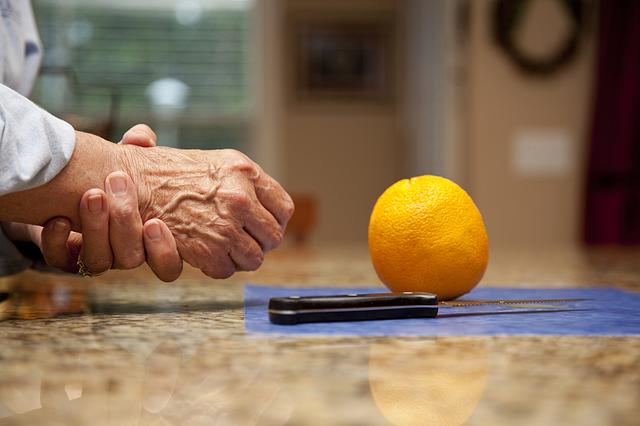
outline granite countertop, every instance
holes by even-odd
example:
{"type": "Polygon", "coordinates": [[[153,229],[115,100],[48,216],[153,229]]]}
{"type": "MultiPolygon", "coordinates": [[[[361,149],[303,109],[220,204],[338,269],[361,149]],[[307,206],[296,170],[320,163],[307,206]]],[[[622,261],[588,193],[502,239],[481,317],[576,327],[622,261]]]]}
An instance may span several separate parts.
{"type": "MultiPolygon", "coordinates": [[[[176,284],[159,283],[147,269],[109,273],[95,280],[29,272],[13,280],[19,294],[12,299],[14,318],[0,322],[0,425],[107,425],[328,425],[527,424],[636,425],[640,411],[640,337],[523,336],[519,337],[303,337],[253,335],[244,333],[242,283],[251,282],[288,286],[369,286],[378,283],[364,246],[314,248],[285,248],[270,254],[260,272],[239,274],[226,281],[211,280],[189,268],[176,284]]],[[[590,249],[493,249],[490,267],[481,285],[562,287],[575,286],[611,286],[640,291],[640,251],[636,249],[590,249]]]]}

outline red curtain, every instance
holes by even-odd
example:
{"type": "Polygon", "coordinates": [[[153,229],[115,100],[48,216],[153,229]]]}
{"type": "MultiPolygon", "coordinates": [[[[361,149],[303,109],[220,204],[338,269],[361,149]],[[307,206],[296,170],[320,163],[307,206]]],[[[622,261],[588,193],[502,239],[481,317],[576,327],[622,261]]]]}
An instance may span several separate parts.
{"type": "Polygon", "coordinates": [[[599,7],[599,40],[597,58],[596,95],[588,165],[584,238],[588,244],[640,244],[640,0],[601,0],[599,7]]]}

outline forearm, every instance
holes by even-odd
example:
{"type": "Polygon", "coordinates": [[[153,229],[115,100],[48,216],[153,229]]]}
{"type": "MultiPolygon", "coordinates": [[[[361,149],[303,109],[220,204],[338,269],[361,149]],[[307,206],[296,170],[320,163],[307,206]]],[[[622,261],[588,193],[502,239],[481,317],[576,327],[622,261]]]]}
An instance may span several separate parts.
{"type": "Polygon", "coordinates": [[[80,200],[85,191],[91,188],[104,188],[104,181],[109,173],[119,170],[126,170],[126,162],[122,147],[111,143],[91,134],[76,132],[76,144],[72,157],[66,166],[60,173],[47,183],[38,187],[22,191],[10,193],[0,197],[0,221],[17,222],[41,225],[53,217],[62,216],[70,219],[74,230],[80,230],[80,224],[78,208],[80,200]]]}

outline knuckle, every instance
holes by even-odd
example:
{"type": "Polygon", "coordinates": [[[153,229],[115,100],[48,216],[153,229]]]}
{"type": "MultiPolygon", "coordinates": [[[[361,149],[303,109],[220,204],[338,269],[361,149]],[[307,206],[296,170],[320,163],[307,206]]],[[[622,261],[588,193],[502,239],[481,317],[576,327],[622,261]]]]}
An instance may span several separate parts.
{"type": "Polygon", "coordinates": [[[294,203],[290,197],[287,197],[287,199],[284,203],[283,209],[283,213],[286,217],[288,221],[293,215],[295,211],[295,207],[294,203]]]}
{"type": "Polygon", "coordinates": [[[247,266],[247,270],[250,271],[254,271],[258,269],[262,264],[265,258],[261,255],[254,255],[249,258],[249,261],[247,266]]]}
{"type": "Polygon", "coordinates": [[[123,203],[123,204],[116,206],[112,212],[110,213],[114,220],[120,223],[126,222],[134,217],[137,211],[137,207],[129,203],[123,203]]]}
{"type": "Polygon", "coordinates": [[[275,246],[279,246],[283,241],[284,237],[284,233],[282,229],[280,228],[278,228],[275,233],[274,238],[274,240],[275,246]]]}
{"type": "Polygon", "coordinates": [[[251,175],[255,175],[258,171],[258,169],[255,163],[248,158],[246,157],[240,159],[237,166],[239,170],[246,173],[250,173],[251,175]]]}
{"type": "Polygon", "coordinates": [[[253,177],[259,174],[260,170],[259,166],[246,155],[238,150],[230,149],[225,151],[230,160],[230,164],[233,170],[240,172],[244,174],[248,174],[253,177]]]}
{"type": "Polygon", "coordinates": [[[144,253],[139,250],[134,251],[124,256],[119,257],[118,261],[118,265],[120,269],[133,269],[139,266],[144,263],[145,257],[144,253]]]}
{"type": "Polygon", "coordinates": [[[244,246],[241,250],[243,260],[242,265],[244,270],[253,271],[259,268],[263,262],[264,258],[263,252],[257,243],[252,241],[244,246]]]}
{"type": "Polygon", "coordinates": [[[252,201],[248,194],[244,192],[233,192],[228,194],[227,198],[231,207],[237,210],[244,210],[248,209],[251,205],[252,201]]]}
{"type": "Polygon", "coordinates": [[[273,231],[270,236],[270,249],[276,248],[277,247],[283,242],[284,236],[284,232],[279,228],[278,228],[274,230],[273,231]]]}

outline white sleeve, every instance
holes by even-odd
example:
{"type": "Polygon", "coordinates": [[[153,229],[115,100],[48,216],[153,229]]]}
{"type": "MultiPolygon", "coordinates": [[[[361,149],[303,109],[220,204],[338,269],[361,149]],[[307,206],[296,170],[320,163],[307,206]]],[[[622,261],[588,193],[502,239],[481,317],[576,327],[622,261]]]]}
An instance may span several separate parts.
{"type": "Polygon", "coordinates": [[[6,54],[5,49],[6,51],[5,43],[6,43],[4,31],[4,22],[0,22],[3,24],[3,27],[0,27],[0,82],[5,82],[5,68],[6,54]]]}
{"type": "Polygon", "coordinates": [[[75,131],[71,125],[45,111],[21,95],[3,85],[0,85],[0,196],[9,193],[40,186],[54,178],[66,165],[70,159],[75,147],[75,131]]]}

